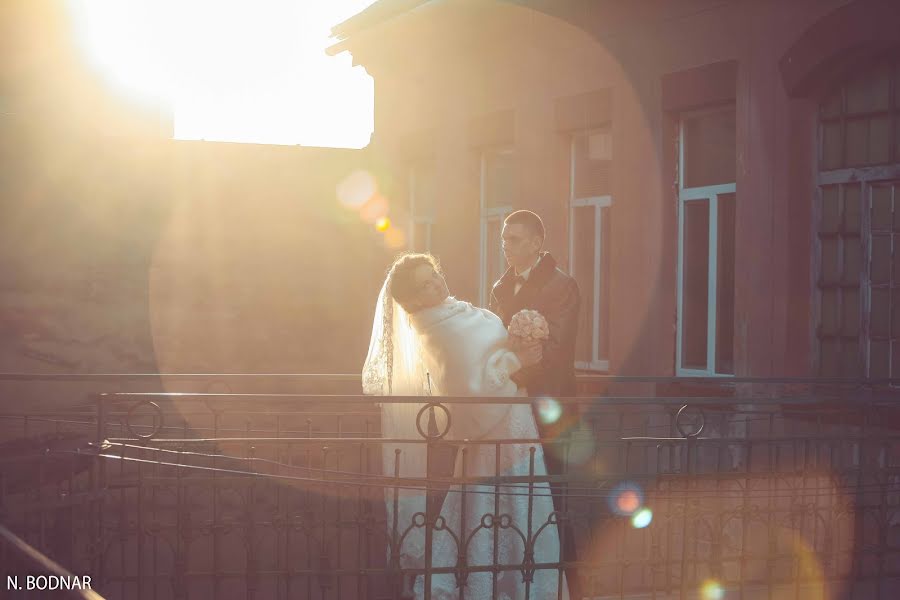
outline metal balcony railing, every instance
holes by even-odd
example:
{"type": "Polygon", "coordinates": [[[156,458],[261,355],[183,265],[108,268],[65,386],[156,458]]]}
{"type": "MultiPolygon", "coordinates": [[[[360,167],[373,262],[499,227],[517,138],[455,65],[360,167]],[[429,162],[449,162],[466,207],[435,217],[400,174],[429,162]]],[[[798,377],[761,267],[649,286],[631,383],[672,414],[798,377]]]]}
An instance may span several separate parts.
{"type": "MultiPolygon", "coordinates": [[[[888,599],[900,596],[900,407],[891,381],[769,379],[583,378],[581,383],[603,385],[608,395],[547,400],[535,407],[537,418],[552,421],[555,415],[576,415],[556,438],[467,441],[436,437],[423,426],[424,438],[395,440],[381,438],[378,399],[351,394],[105,393],[70,403],[71,409],[3,415],[7,441],[0,482],[3,519],[21,538],[79,574],[88,574],[106,598],[398,598],[408,592],[412,581],[451,574],[461,583],[485,573],[496,582],[505,571],[526,578],[544,570],[564,574],[579,598],[831,597],[888,599]],[[456,531],[440,511],[449,493],[521,497],[526,503],[550,492],[557,502],[552,516],[542,522],[516,523],[491,512],[461,522],[456,531]],[[498,455],[508,447],[540,448],[560,464],[559,474],[514,476],[500,471],[473,478],[446,466],[478,446],[498,455]],[[403,537],[419,529],[432,540],[450,535],[462,550],[454,565],[402,565],[403,537]],[[500,527],[521,533],[522,559],[469,565],[464,544],[500,527]],[[565,551],[552,561],[535,562],[525,552],[547,524],[556,525],[565,551]],[[426,456],[433,468],[425,479],[392,468],[386,459],[397,447],[426,456]],[[422,513],[404,524],[391,516],[390,503],[405,490],[429,498],[422,513]],[[692,395],[656,396],[689,387],[692,395]]],[[[432,398],[450,409],[475,403],[532,403],[527,399],[432,398]]],[[[352,385],[352,381],[295,377],[295,385],[352,385]]],[[[391,402],[422,402],[423,398],[389,398],[391,402]]],[[[227,381],[239,390],[240,375],[227,381]]]]}

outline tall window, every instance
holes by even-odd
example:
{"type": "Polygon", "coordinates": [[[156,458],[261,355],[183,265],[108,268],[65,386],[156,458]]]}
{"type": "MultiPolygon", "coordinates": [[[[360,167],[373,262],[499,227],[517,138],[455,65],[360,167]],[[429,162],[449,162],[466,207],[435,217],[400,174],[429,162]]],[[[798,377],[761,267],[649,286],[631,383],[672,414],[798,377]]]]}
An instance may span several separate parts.
{"type": "Polygon", "coordinates": [[[483,307],[487,305],[493,283],[505,272],[507,266],[501,248],[501,235],[503,222],[506,216],[513,211],[514,181],[514,154],[510,147],[484,150],[481,156],[481,179],[480,268],[481,272],[480,303],[483,307]]]}
{"type": "Polygon", "coordinates": [[[819,183],[816,201],[816,288],[815,318],[817,345],[817,371],[821,376],[860,377],[900,377],[900,258],[897,247],[900,237],[900,60],[895,57],[878,64],[849,81],[822,102],[819,113],[819,183]]]}
{"type": "Polygon", "coordinates": [[[409,247],[415,252],[432,252],[432,232],[435,222],[435,193],[434,162],[429,160],[416,163],[409,169],[409,178],[408,185],[410,206],[409,247]]]}
{"type": "Polygon", "coordinates": [[[679,147],[679,219],[678,318],[676,356],[678,374],[703,376],[733,374],[734,297],[736,162],[736,124],[734,107],[683,115],[680,124],[679,147]]]}
{"type": "Polygon", "coordinates": [[[612,137],[609,129],[580,132],[572,137],[570,160],[569,240],[570,272],[578,283],[582,295],[579,319],[581,334],[577,337],[576,356],[576,367],[583,369],[608,370],[609,341],[609,260],[611,185],[612,137]]]}

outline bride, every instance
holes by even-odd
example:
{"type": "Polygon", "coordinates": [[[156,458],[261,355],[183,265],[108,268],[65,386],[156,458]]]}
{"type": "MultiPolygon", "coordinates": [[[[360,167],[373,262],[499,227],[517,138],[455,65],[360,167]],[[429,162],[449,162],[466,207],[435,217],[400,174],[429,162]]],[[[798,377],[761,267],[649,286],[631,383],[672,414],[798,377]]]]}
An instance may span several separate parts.
{"type": "MultiPolygon", "coordinates": [[[[392,264],[378,298],[371,340],[362,375],[365,395],[510,397],[521,395],[509,375],[541,360],[540,345],[511,349],[506,329],[497,315],[451,297],[436,260],[429,254],[405,254],[392,264]]],[[[529,484],[479,485],[469,483],[464,489],[456,484],[448,491],[433,533],[432,568],[465,566],[476,571],[466,574],[443,573],[432,575],[432,599],[495,598],[503,600],[569,598],[566,583],[558,569],[522,569],[523,563],[552,563],[560,561],[558,534],[550,489],[546,483],[529,484]],[[497,572],[476,568],[495,565],[495,544],[497,572]]],[[[453,477],[528,476],[532,471],[531,451],[534,447],[533,476],[546,476],[542,447],[527,443],[511,444],[472,443],[485,440],[537,439],[538,433],[529,404],[452,404],[447,405],[451,426],[446,437],[465,449],[457,453],[453,477]]],[[[425,512],[425,493],[411,489],[398,491],[387,487],[386,500],[392,564],[407,569],[422,569],[425,565],[424,519],[414,515],[425,512]]],[[[384,475],[394,476],[398,464],[400,478],[425,478],[425,444],[384,444],[384,475]]],[[[424,403],[407,404],[382,403],[382,435],[386,438],[422,440],[415,422],[424,403]]],[[[446,428],[446,414],[436,409],[430,415],[441,432],[446,428]]],[[[416,599],[424,596],[424,577],[417,576],[413,588],[416,599]]]]}

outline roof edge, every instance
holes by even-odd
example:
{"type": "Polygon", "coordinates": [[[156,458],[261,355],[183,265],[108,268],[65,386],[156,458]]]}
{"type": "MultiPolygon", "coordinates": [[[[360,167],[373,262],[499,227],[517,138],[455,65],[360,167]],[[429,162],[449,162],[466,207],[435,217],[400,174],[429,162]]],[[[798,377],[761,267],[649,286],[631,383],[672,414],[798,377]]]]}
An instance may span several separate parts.
{"type": "Polygon", "coordinates": [[[364,30],[378,25],[408,11],[428,2],[430,0],[378,0],[362,11],[352,16],[331,28],[331,35],[342,41],[364,30]]]}

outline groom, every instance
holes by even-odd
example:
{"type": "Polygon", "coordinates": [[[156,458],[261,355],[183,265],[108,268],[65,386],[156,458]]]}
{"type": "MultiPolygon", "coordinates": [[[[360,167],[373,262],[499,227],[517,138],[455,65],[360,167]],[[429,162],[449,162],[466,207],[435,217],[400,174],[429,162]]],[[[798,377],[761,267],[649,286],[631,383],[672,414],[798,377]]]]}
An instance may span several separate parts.
{"type": "Polygon", "coordinates": [[[543,343],[543,358],[540,364],[521,371],[513,377],[519,386],[527,388],[529,396],[571,397],[576,396],[574,358],[580,297],[577,284],[573,278],[561,270],[550,253],[542,251],[545,234],[543,222],[537,214],[526,210],[519,210],[507,216],[502,229],[502,250],[510,267],[494,285],[491,293],[489,309],[500,317],[507,328],[513,315],[523,309],[536,310],[547,319],[550,331],[549,339],[543,343]]]}
{"type": "MultiPolygon", "coordinates": [[[[536,310],[546,318],[549,326],[549,339],[543,342],[543,358],[539,364],[521,370],[510,377],[521,388],[526,388],[529,397],[574,397],[576,393],[574,360],[580,297],[578,286],[574,279],[557,267],[556,261],[549,252],[542,251],[545,235],[544,223],[536,213],[519,209],[506,217],[501,234],[503,253],[510,267],[494,285],[491,293],[489,309],[501,318],[504,325],[508,327],[512,316],[523,309],[536,310]]],[[[555,423],[544,423],[536,413],[535,418],[542,439],[565,441],[566,434],[577,422],[577,414],[573,406],[563,406],[563,412],[555,423]]],[[[549,475],[562,475],[567,468],[559,457],[562,446],[550,447],[544,454],[549,475]]],[[[572,526],[564,525],[563,559],[569,563],[576,560],[572,526]]],[[[574,588],[577,583],[573,572],[567,575],[573,599],[579,597],[574,588]]],[[[558,494],[553,493],[554,509],[561,512],[563,507],[558,494]]]]}

